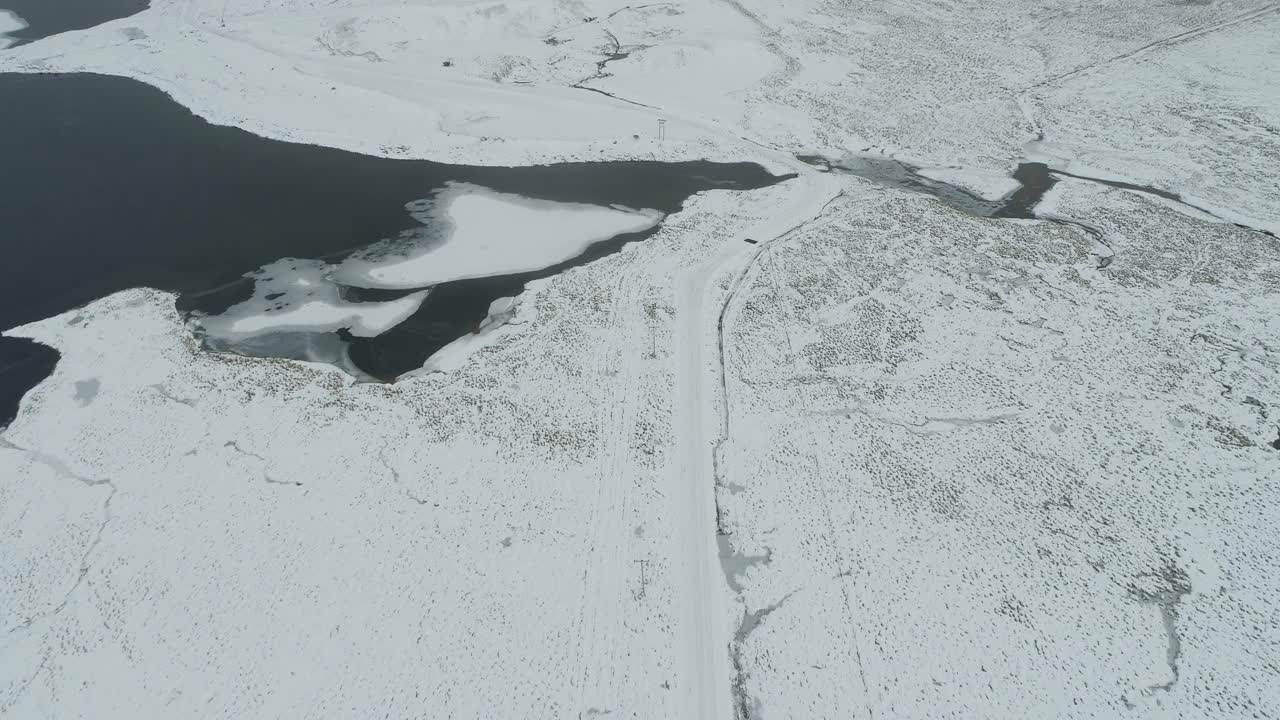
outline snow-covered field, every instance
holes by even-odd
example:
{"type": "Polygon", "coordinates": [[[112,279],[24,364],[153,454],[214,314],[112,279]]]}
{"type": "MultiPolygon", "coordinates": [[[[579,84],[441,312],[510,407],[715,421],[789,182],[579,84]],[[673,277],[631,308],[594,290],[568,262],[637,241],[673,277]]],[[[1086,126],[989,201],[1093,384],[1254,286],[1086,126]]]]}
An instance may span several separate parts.
{"type": "Polygon", "coordinates": [[[1274,603],[1280,469],[1274,404],[1280,385],[1274,318],[1280,307],[1280,249],[1274,239],[1225,226],[1208,226],[1131,194],[1065,182],[1055,199],[1056,211],[1107,229],[1118,258],[1105,272],[1095,269],[1087,236],[1048,225],[977,220],[929,210],[927,202],[891,197],[853,199],[825,220],[770,247],[739,287],[726,315],[727,441],[722,449],[721,508],[735,553],[756,559],[739,582],[744,614],[737,645],[748,693],[768,717],[1100,717],[1266,717],[1277,709],[1274,657],[1280,642],[1280,613],[1274,603]]]}
{"type": "MultiPolygon", "coordinates": [[[[748,160],[800,175],[771,189],[703,192],[641,244],[534,284],[493,323],[397,385],[356,383],[333,366],[202,353],[165,293],[134,289],[5,334],[33,338],[63,353],[54,375],[30,393],[0,443],[0,717],[916,718],[1280,717],[1280,325],[1280,193],[1280,5],[1258,2],[886,3],[738,0],[696,3],[160,0],[140,15],[0,51],[0,71],[115,73],[155,84],[205,118],[275,137],[385,155],[492,164],[623,158],[748,160]],[[791,156],[872,151],[897,155],[930,176],[994,198],[1010,190],[1010,170],[1030,158],[1078,176],[1145,186],[1179,199],[1063,176],[1038,209],[1056,222],[978,219],[926,198],[796,163],[791,156]]],[[[402,286],[553,263],[601,236],[651,227],[658,217],[637,208],[560,207],[465,189],[436,200],[455,232],[425,254],[374,254],[341,270],[371,286],[402,286]],[[490,246],[488,227],[522,228],[539,246],[490,246]]],[[[376,333],[412,311],[420,296],[353,309],[326,288],[322,269],[306,264],[219,322],[229,336],[321,327],[376,333]],[[261,308],[283,289],[290,309],[267,323],[261,308]]]]}

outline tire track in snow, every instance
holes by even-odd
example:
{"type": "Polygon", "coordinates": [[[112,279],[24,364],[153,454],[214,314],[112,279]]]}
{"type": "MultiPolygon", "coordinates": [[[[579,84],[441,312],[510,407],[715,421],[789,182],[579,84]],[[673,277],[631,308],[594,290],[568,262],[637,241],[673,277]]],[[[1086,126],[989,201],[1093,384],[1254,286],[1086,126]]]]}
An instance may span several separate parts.
{"type": "Polygon", "coordinates": [[[1147,52],[1188,41],[1242,24],[1251,22],[1280,11],[1280,2],[1272,4],[1234,16],[1220,22],[1195,28],[1151,42],[1119,55],[1097,61],[1039,82],[1019,92],[1014,100],[1038,139],[1043,139],[1044,133],[1035,117],[1034,108],[1030,100],[1037,90],[1050,86],[1110,65],[1137,57],[1147,52]]]}
{"type": "MultiPolygon", "coordinates": [[[[717,532],[715,452],[722,420],[717,394],[721,369],[715,347],[721,307],[708,313],[708,296],[717,290],[712,281],[721,277],[724,265],[743,259],[746,236],[767,242],[782,237],[820,213],[838,191],[832,181],[793,160],[791,166],[801,170],[789,201],[770,219],[724,243],[720,252],[705,262],[679,272],[676,277],[677,317],[676,340],[676,414],[677,456],[670,494],[675,530],[673,534],[673,614],[676,620],[675,665],[678,683],[677,717],[692,720],[728,719],[733,717],[730,614],[726,601],[729,589],[723,578],[717,532]]],[[[747,264],[764,249],[758,246],[747,260],[747,264]]]]}
{"type": "MultiPolygon", "coordinates": [[[[832,504],[827,486],[823,479],[822,464],[823,450],[814,442],[815,432],[804,433],[802,442],[806,451],[803,455],[808,457],[812,464],[812,472],[797,474],[801,482],[808,482],[820,499],[827,551],[834,567],[843,569],[834,579],[839,588],[849,631],[849,653],[856,666],[858,687],[861,692],[861,704],[869,720],[874,720],[875,714],[870,699],[870,687],[867,682],[866,671],[859,639],[858,624],[850,594],[850,565],[839,544],[836,523],[831,511],[832,504]]],[[[815,413],[802,389],[796,396],[806,425],[812,427],[815,413]]],[[[793,357],[798,354],[799,348],[789,328],[797,325],[788,323],[783,325],[789,356],[793,357]]],[[[771,285],[775,287],[785,287],[782,274],[777,271],[776,258],[767,271],[772,277],[771,285]]],[[[795,308],[788,308],[789,316],[795,308]]]]}
{"type": "Polygon", "coordinates": [[[1024,93],[1065,80],[1111,64],[1133,58],[1148,51],[1176,44],[1255,20],[1280,10],[1280,3],[1273,4],[1237,15],[1217,23],[1199,27],[1151,42],[1140,47],[1110,58],[1098,61],[1040,82],[1027,89],[1024,93]]]}
{"type": "MultiPolygon", "coordinates": [[[[728,371],[725,338],[727,329],[744,287],[750,287],[752,276],[766,271],[761,269],[762,261],[785,240],[798,232],[827,224],[823,219],[831,207],[846,196],[842,189],[831,197],[810,217],[794,225],[760,246],[740,271],[731,285],[719,312],[716,329],[720,392],[722,401],[721,423],[714,458],[716,487],[725,487],[729,482],[721,465],[723,447],[730,439],[732,405],[728,387],[728,371]]],[[[741,656],[748,634],[747,623],[753,620],[758,623],[763,616],[770,613],[795,592],[793,591],[770,608],[749,612],[744,599],[743,615],[731,644],[733,698],[737,720],[754,720],[748,711],[755,705],[747,692],[746,681],[749,675],[741,665],[741,656]]],[[[850,653],[857,667],[862,696],[865,700],[869,695],[861,653],[857,645],[856,630],[850,653]]],[[[846,566],[834,542],[834,525],[828,505],[824,500],[831,552],[838,568],[846,566]]],[[[841,578],[836,578],[840,584],[850,628],[857,628],[848,595],[848,590],[841,578]]],[[[826,490],[821,481],[819,472],[811,473],[818,490],[825,499],[826,490]]],[[[818,463],[817,449],[810,450],[816,470],[818,463]]],[[[776,287],[785,287],[779,278],[772,283],[776,287]]],[[[724,532],[717,519],[717,532],[724,532]]],[[[868,716],[873,717],[871,709],[867,706],[868,716]]],[[[730,552],[735,551],[730,540],[730,552]]]]}
{"type": "Polygon", "coordinates": [[[713,261],[681,273],[677,279],[677,366],[676,393],[677,473],[670,497],[675,505],[673,614],[677,619],[675,665],[679,696],[677,717],[689,720],[731,718],[727,640],[722,601],[725,590],[712,563],[719,563],[715,534],[714,468],[710,467],[710,447],[705,434],[705,379],[708,369],[702,346],[705,334],[702,327],[708,275],[714,273],[713,261]]]}
{"type": "MultiPolygon", "coordinates": [[[[577,708],[580,712],[611,704],[619,699],[619,689],[615,688],[617,673],[617,652],[625,630],[623,605],[627,602],[626,582],[631,563],[627,556],[628,533],[626,520],[630,499],[630,439],[635,421],[639,347],[634,342],[617,345],[617,354],[608,353],[600,357],[595,369],[602,378],[614,377],[613,390],[599,410],[599,421],[603,434],[599,446],[596,496],[591,511],[591,544],[588,548],[583,577],[577,642],[575,683],[577,708]]],[[[646,276],[629,271],[630,261],[617,274],[619,281],[610,288],[610,313],[604,326],[624,337],[636,337],[639,315],[633,311],[638,301],[637,278],[646,276]]]]}

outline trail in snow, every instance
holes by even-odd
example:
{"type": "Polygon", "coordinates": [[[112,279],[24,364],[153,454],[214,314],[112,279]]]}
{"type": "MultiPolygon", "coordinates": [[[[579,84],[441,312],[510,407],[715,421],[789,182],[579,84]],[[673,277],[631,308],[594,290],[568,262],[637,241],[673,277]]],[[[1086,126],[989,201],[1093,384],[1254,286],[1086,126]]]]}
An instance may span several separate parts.
{"type": "Polygon", "coordinates": [[[662,117],[717,136],[755,156],[762,155],[797,173],[791,202],[763,224],[743,231],[723,245],[718,255],[680,272],[676,277],[677,323],[674,352],[678,355],[675,382],[677,452],[676,471],[669,494],[676,526],[672,539],[673,579],[673,615],[676,619],[674,667],[680,682],[676,717],[692,720],[730,719],[736,715],[732,694],[733,673],[730,650],[733,637],[726,600],[729,590],[720,567],[716,501],[716,452],[722,420],[720,411],[709,412],[708,402],[723,403],[707,387],[720,388],[720,357],[708,353],[708,344],[718,341],[719,311],[707,313],[707,296],[724,267],[750,253],[744,264],[748,265],[772,240],[784,236],[820,213],[839,191],[838,183],[782,151],[727,131],[714,121],[678,112],[662,111],[662,117]],[[753,247],[743,241],[746,237],[758,241],[753,247]]]}
{"type": "Polygon", "coordinates": [[[1139,56],[1148,51],[1190,40],[1244,23],[1252,21],[1271,14],[1280,11],[1280,3],[1273,3],[1261,8],[1248,11],[1223,21],[1185,31],[1144,45],[1116,56],[1101,60],[1039,82],[1020,93],[1020,98],[1030,92],[1088,72],[1092,70],[1139,56]]]}
{"type": "MultiPolygon", "coordinates": [[[[612,375],[619,378],[607,400],[598,409],[601,428],[606,428],[597,451],[597,493],[591,505],[591,535],[584,555],[583,584],[580,597],[580,614],[577,629],[574,680],[577,684],[577,708],[602,707],[617,695],[615,685],[619,680],[617,653],[625,651],[628,573],[633,569],[633,558],[628,555],[628,514],[633,502],[633,481],[636,471],[629,442],[633,434],[640,398],[641,348],[633,343],[618,345],[616,353],[603,353],[595,359],[594,372],[601,377],[612,375]]],[[[611,316],[606,326],[617,328],[627,337],[637,337],[642,331],[642,316],[635,310],[642,305],[647,276],[629,268],[613,277],[608,293],[620,299],[611,304],[611,316]]]]}
{"type": "Polygon", "coordinates": [[[677,408],[678,468],[676,494],[672,494],[678,514],[673,549],[676,563],[674,599],[677,628],[677,676],[682,683],[679,717],[691,720],[732,717],[728,680],[730,675],[722,606],[724,592],[713,563],[719,561],[715,535],[714,475],[706,430],[706,376],[709,370],[703,350],[704,301],[708,277],[714,270],[715,260],[683,272],[677,282],[678,327],[676,337],[678,360],[676,387],[677,408]]]}
{"type": "MultiPolygon", "coordinates": [[[[729,487],[731,483],[722,464],[724,460],[722,450],[730,439],[730,428],[733,409],[729,392],[727,361],[725,351],[726,320],[748,276],[760,260],[784,240],[800,230],[818,225],[830,207],[844,197],[844,190],[838,190],[813,212],[761,245],[742,266],[731,283],[718,311],[715,330],[718,380],[721,402],[718,435],[713,452],[714,479],[716,488],[729,487]]],[[[756,703],[747,691],[746,681],[749,675],[742,663],[742,649],[751,630],[750,623],[758,624],[763,617],[777,608],[786,598],[768,608],[751,612],[737,587],[738,598],[743,604],[742,617],[733,633],[729,649],[732,670],[731,685],[736,720],[749,720],[756,703]]],[[[721,566],[727,581],[730,576],[729,558],[724,555],[739,552],[721,522],[719,500],[715,506],[717,538],[721,566]]],[[[862,673],[862,663],[855,649],[860,677],[862,673]]],[[[865,697],[866,686],[864,677],[863,688],[865,697]]]]}
{"type": "Polygon", "coordinates": [[[1155,41],[1113,57],[1103,59],[1038,82],[1017,93],[1015,100],[1029,125],[1036,140],[1044,140],[1044,132],[1035,116],[1035,108],[1031,100],[1038,90],[1116,63],[1139,57],[1149,51],[1188,41],[1238,25],[1250,22],[1280,11],[1280,3],[1273,3],[1263,7],[1248,11],[1223,21],[1185,31],[1181,33],[1155,41]]]}
{"type": "Polygon", "coordinates": [[[671,495],[677,525],[673,538],[673,556],[676,562],[674,594],[678,677],[682,680],[679,717],[693,719],[730,718],[735,715],[731,694],[733,674],[730,661],[732,634],[728,625],[727,588],[721,571],[717,529],[715,452],[723,418],[717,407],[726,399],[714,397],[720,384],[720,360],[713,344],[719,324],[719,311],[708,312],[707,303],[724,266],[741,261],[752,246],[740,241],[747,237],[761,241],[747,259],[748,264],[773,239],[782,237],[820,213],[836,194],[835,182],[792,161],[792,166],[804,171],[795,182],[791,203],[779,208],[773,218],[726,243],[719,254],[678,274],[676,284],[677,310],[676,351],[679,355],[676,376],[678,463],[671,495]]]}

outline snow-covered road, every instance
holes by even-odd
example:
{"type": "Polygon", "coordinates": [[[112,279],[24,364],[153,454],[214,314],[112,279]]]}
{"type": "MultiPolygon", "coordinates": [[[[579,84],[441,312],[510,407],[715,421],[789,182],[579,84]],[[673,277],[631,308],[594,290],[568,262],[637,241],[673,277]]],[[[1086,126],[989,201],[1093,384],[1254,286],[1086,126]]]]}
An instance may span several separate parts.
{"type": "Polygon", "coordinates": [[[678,463],[671,487],[672,513],[679,520],[671,551],[679,566],[674,590],[678,619],[679,677],[688,679],[681,690],[683,718],[733,718],[735,705],[730,694],[734,679],[730,666],[732,616],[717,537],[717,483],[714,454],[721,438],[723,408],[727,398],[720,397],[722,364],[717,338],[720,313],[734,275],[739,275],[772,242],[815,218],[839,191],[837,182],[793,160],[798,177],[787,184],[790,191],[785,201],[771,210],[767,221],[736,233],[715,256],[681,271],[676,278],[677,333],[674,347],[679,359],[675,390],[678,463]]]}
{"type": "Polygon", "coordinates": [[[731,718],[729,657],[727,651],[729,637],[724,599],[726,588],[718,568],[714,471],[711,461],[712,442],[707,428],[715,416],[707,404],[714,401],[708,390],[708,377],[713,371],[704,347],[706,342],[704,303],[707,277],[717,268],[696,267],[680,274],[677,289],[678,332],[676,342],[679,369],[675,389],[677,401],[677,471],[673,479],[672,509],[677,515],[677,532],[672,539],[672,553],[677,563],[674,592],[677,617],[678,676],[681,680],[681,718],[731,718]]]}

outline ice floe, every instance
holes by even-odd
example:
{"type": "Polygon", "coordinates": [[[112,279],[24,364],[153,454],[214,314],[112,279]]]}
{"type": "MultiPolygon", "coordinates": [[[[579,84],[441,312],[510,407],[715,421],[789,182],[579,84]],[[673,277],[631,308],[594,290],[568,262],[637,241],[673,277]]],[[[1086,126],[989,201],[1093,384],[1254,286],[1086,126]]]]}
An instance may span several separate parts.
{"type": "Polygon", "coordinates": [[[9,34],[27,28],[28,24],[22,18],[12,11],[0,9],[0,51],[14,45],[17,41],[9,36],[9,34]]]}
{"type": "Polygon", "coordinates": [[[329,332],[345,328],[358,337],[374,337],[401,323],[415,312],[428,294],[424,291],[386,302],[350,302],[343,299],[339,287],[328,278],[329,267],[324,261],[286,258],[263,267],[250,275],[255,284],[253,296],[218,315],[199,318],[199,326],[205,334],[228,340],[240,340],[272,333],[291,332],[329,332]]]}
{"type": "Polygon", "coordinates": [[[581,254],[592,245],[619,235],[650,230],[665,217],[659,211],[539,200],[498,192],[472,184],[452,183],[433,198],[410,205],[410,212],[424,224],[424,230],[376,245],[342,262],[333,275],[341,284],[370,288],[419,288],[455,280],[528,272],[553,266],[581,254]]]}
{"type": "Polygon", "coordinates": [[[349,302],[342,297],[342,289],[328,278],[329,265],[322,261],[286,258],[263,267],[248,276],[255,282],[253,296],[216,315],[196,314],[192,319],[192,328],[210,350],[251,356],[283,358],[332,365],[360,380],[373,380],[350,359],[348,343],[335,331],[346,331],[356,337],[375,337],[398,325],[418,310],[429,291],[424,290],[385,302],[349,302]]]}

